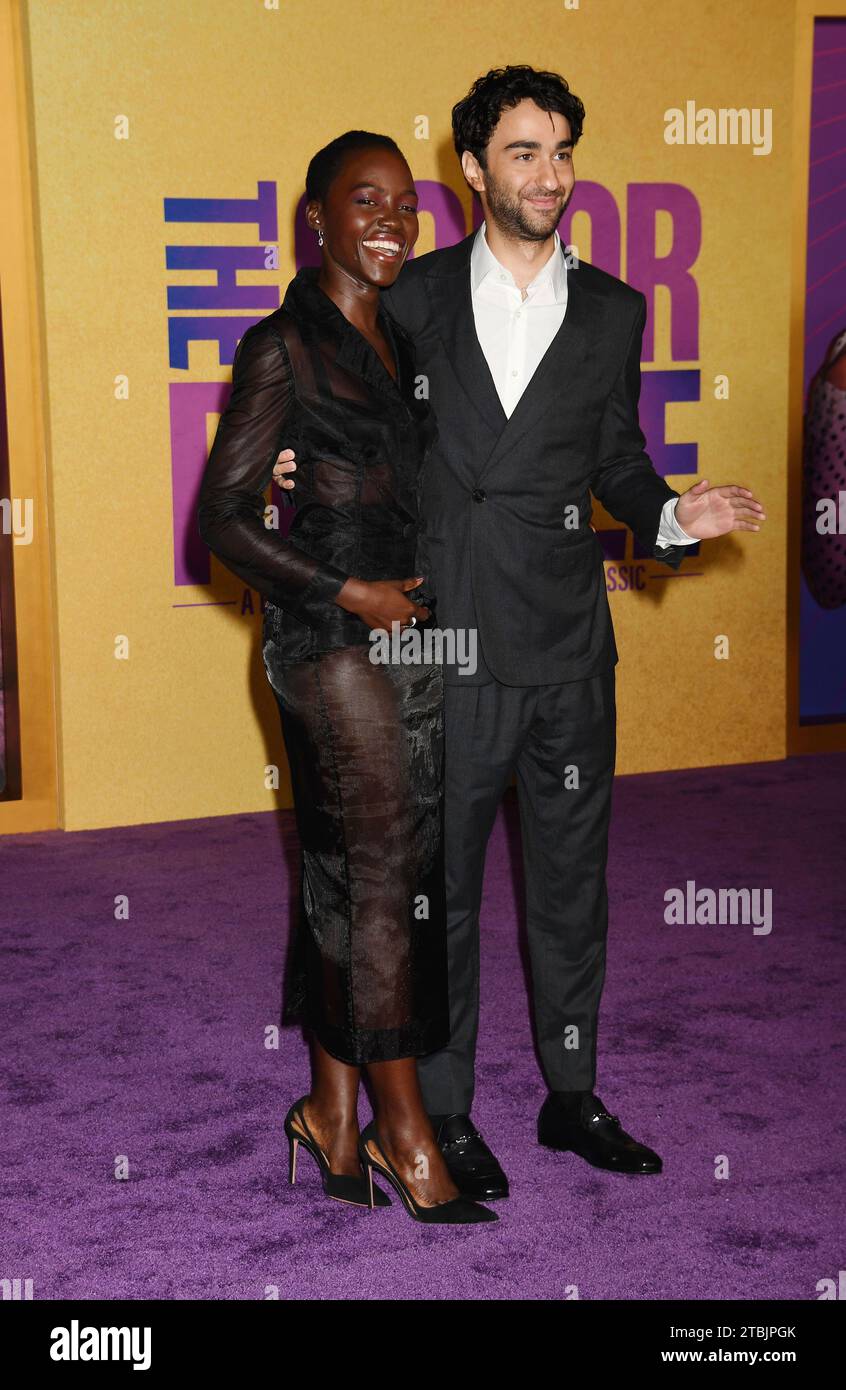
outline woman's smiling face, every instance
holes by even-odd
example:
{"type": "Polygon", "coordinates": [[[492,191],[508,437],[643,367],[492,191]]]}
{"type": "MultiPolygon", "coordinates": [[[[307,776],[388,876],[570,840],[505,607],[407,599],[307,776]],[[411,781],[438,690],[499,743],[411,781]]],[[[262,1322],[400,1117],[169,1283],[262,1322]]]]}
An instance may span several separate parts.
{"type": "Polygon", "coordinates": [[[392,285],[419,235],[417,211],[418,199],[410,171],[404,159],[394,151],[378,147],[349,152],[330,186],[324,201],[308,203],[307,216],[310,227],[324,233],[324,257],[354,281],[381,288],[392,285]]]}

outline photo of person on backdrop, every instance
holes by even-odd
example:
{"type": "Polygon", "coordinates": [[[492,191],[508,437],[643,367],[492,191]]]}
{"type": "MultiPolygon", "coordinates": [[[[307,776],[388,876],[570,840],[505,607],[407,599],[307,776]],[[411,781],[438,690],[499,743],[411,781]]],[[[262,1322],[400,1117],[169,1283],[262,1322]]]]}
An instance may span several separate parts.
{"type": "Polygon", "coordinates": [[[846,557],[843,550],[841,514],[846,508],[846,330],[841,330],[831,342],[808,390],[803,433],[803,517],[801,557],[802,571],[812,597],[821,608],[832,610],[846,605],[846,557]]]}

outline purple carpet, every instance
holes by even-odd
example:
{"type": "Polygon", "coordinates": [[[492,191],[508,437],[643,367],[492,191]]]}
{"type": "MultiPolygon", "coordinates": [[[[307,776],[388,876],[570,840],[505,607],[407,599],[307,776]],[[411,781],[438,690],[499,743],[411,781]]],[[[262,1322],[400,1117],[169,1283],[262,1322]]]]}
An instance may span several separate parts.
{"type": "Polygon", "coordinates": [[[0,1278],[33,1280],[33,1298],[234,1299],[290,1298],[495,1299],[586,1299],[816,1299],[818,1280],[835,1279],[844,1261],[843,1200],[844,754],[766,764],[617,779],[610,868],[611,924],[599,1043],[598,1094],[625,1127],[664,1156],[662,1176],[623,1178],[538,1147],[533,1130],[544,1091],[531,1040],[518,898],[521,859],[514,793],[509,791],[490,845],[482,933],[482,1024],[475,1120],[512,1179],[497,1225],[441,1230],[417,1226],[399,1206],[372,1213],[325,1200],[311,1158],[301,1156],[297,1187],[288,1187],[281,1119],[291,1101],[308,1090],[307,1054],[298,1029],[284,1029],[277,1051],[265,1043],[279,1016],[282,966],[297,846],[291,813],[251,815],[74,834],[57,832],[7,837],[2,843],[2,1048],[4,1057],[0,1278]],[[772,931],[756,935],[751,925],[666,925],[664,892],[689,880],[700,886],[772,888],[772,931]],[[114,917],[120,896],[128,898],[128,920],[114,917]]]}

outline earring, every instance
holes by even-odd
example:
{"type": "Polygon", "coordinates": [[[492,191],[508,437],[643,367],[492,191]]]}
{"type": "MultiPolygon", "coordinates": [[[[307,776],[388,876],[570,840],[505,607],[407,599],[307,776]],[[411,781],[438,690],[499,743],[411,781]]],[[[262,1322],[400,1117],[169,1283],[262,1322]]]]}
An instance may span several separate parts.
{"type": "Polygon", "coordinates": [[[318,233],[318,245],[322,247],[324,241],[323,232],[319,228],[318,233]]]}

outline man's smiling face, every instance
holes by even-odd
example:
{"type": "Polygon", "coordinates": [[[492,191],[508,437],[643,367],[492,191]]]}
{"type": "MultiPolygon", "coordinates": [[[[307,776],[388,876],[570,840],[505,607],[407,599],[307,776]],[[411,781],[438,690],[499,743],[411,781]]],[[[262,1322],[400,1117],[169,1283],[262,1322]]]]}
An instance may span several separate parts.
{"type": "Polygon", "coordinates": [[[483,168],[468,150],[462,156],[462,166],[469,182],[480,194],[486,213],[504,235],[541,242],[552,234],[569,202],[575,185],[570,124],[566,117],[556,112],[545,112],[530,99],[524,99],[512,108],[504,110],[487,146],[483,168]]]}

